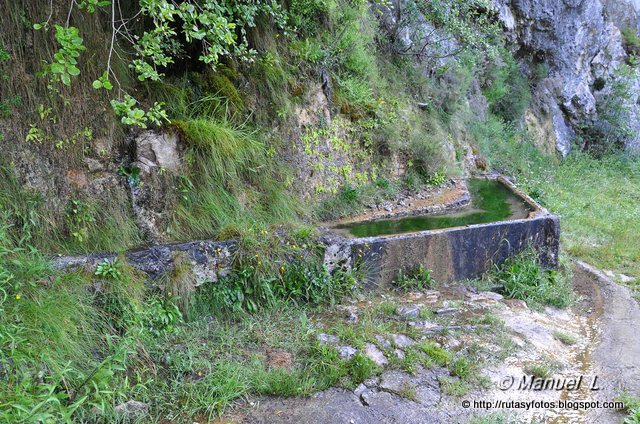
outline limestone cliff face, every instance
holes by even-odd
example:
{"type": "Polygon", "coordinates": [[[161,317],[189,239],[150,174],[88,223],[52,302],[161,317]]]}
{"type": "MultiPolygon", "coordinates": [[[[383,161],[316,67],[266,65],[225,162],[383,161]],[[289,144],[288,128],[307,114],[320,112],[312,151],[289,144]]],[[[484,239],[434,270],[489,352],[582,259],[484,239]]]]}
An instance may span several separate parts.
{"type": "MultiPolygon", "coordinates": [[[[549,73],[533,89],[533,103],[525,118],[526,125],[539,137],[554,145],[562,155],[568,154],[577,128],[598,124],[598,109],[613,92],[609,84],[620,78],[616,72],[628,57],[623,46],[621,30],[627,28],[638,29],[639,0],[496,0],[499,15],[508,36],[514,44],[514,50],[528,72],[537,64],[547,64],[549,73]]],[[[636,78],[628,82],[632,88],[629,102],[635,106],[639,93],[636,78]]],[[[640,128],[640,121],[633,108],[629,108],[632,129],[640,128]]],[[[638,148],[639,138],[635,136],[625,140],[626,147],[631,149],[638,148]]]]}

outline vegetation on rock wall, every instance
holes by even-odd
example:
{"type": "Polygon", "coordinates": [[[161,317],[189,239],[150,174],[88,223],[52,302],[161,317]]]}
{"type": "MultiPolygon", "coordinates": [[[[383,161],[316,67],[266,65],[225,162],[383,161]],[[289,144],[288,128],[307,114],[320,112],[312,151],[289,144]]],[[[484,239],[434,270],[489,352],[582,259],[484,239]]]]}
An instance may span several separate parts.
{"type": "MultiPolygon", "coordinates": [[[[520,124],[538,74],[525,78],[496,27],[495,14],[484,1],[408,2],[399,22],[414,25],[426,16],[428,27],[446,35],[448,41],[435,44],[424,27],[412,35],[414,44],[402,52],[396,32],[385,29],[379,16],[385,3],[358,0],[227,1],[52,1],[46,9],[38,1],[10,1],[0,20],[0,140],[7,153],[0,158],[0,383],[0,422],[113,422],[115,406],[133,398],[150,404],[154,419],[191,422],[221,413],[234,400],[247,394],[306,395],[338,383],[350,388],[380,370],[362,354],[341,362],[335,349],[319,343],[306,313],[352,294],[360,275],[324,269],[314,245],[312,232],[300,222],[341,217],[405,190],[443,183],[447,176],[473,171],[470,161],[515,177],[522,187],[563,219],[563,235],[567,253],[639,278],[637,208],[619,199],[638,199],[640,176],[637,160],[604,150],[600,159],[577,153],[562,161],[538,151],[520,124]],[[168,126],[180,133],[182,164],[175,175],[159,169],[168,218],[162,231],[170,240],[235,237],[240,244],[231,274],[194,290],[180,286],[189,276],[179,270],[150,285],[122,260],[101,263],[98,269],[64,273],[51,269],[43,254],[125,250],[146,242],[136,222],[131,193],[152,179],[131,166],[135,155],[126,132],[168,126]],[[262,350],[282,348],[294,354],[293,366],[287,370],[266,365],[262,350]]],[[[517,258],[494,274],[514,296],[563,307],[569,299],[558,276],[541,271],[532,258],[517,258]]],[[[427,342],[420,349],[460,377],[469,376],[467,365],[427,342]]],[[[617,103],[603,106],[611,113],[605,133],[613,138],[627,127],[619,123],[629,105],[617,103]]],[[[361,346],[380,324],[375,311],[361,323],[362,334],[343,334],[361,346]]],[[[432,285],[427,269],[398,283],[402,288],[423,288],[432,285]]]]}

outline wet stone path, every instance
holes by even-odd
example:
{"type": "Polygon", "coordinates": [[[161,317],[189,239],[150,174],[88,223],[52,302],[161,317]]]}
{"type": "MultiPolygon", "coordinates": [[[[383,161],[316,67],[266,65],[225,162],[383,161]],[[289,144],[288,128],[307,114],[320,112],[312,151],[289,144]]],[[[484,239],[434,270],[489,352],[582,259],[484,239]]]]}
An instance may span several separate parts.
{"type": "Polygon", "coordinates": [[[240,405],[224,419],[228,422],[260,423],[463,423],[489,416],[498,417],[505,422],[579,423],[619,423],[625,418],[621,411],[602,409],[589,410],[536,408],[524,409],[486,409],[487,402],[505,402],[612,401],[623,389],[640,396],[640,346],[634,333],[640,324],[640,309],[628,290],[587,265],[578,263],[573,283],[578,299],[568,310],[549,308],[539,311],[530,309],[524,301],[506,299],[494,292],[479,292],[471,287],[456,285],[407,294],[400,297],[384,294],[336,308],[333,316],[355,326],[362,311],[394,302],[395,306],[389,319],[407,322],[408,334],[376,334],[372,340],[359,348],[345,344],[336,334],[318,333],[319,343],[335,347],[344,361],[359,352],[366,355],[384,371],[354,388],[332,388],[307,398],[253,398],[240,405]],[[467,384],[447,365],[434,363],[427,367],[421,364],[408,371],[396,365],[425,342],[458,355],[473,352],[481,365],[474,383],[467,384]],[[542,372],[536,367],[548,370],[550,379],[565,386],[562,390],[537,390],[521,388],[521,381],[532,381],[534,374],[542,372]],[[576,379],[581,382],[578,390],[567,390],[576,379]],[[595,376],[600,390],[589,390],[595,376]]]}

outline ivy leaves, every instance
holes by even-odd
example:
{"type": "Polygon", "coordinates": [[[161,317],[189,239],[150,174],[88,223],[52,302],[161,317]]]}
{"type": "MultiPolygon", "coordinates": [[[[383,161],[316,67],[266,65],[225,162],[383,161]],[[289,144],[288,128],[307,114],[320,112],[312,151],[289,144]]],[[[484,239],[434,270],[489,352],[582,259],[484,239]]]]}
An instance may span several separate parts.
{"type": "Polygon", "coordinates": [[[109,79],[107,71],[105,71],[99,78],[92,83],[92,87],[97,90],[103,88],[107,90],[112,90],[113,86],[109,79]]]}
{"type": "Polygon", "coordinates": [[[86,9],[89,13],[93,13],[98,9],[96,8],[108,6],[112,3],[108,0],[84,0],[77,3],[77,4],[80,9],[86,9]]]}
{"type": "Polygon", "coordinates": [[[49,65],[47,71],[50,72],[54,81],[59,81],[68,86],[71,84],[71,77],[77,77],[81,72],[77,66],[78,62],[77,59],[82,51],[87,50],[83,43],[83,39],[80,37],[78,28],[74,27],[64,27],[60,25],[55,25],[55,38],[60,46],[59,50],[53,56],[54,62],[49,65]]]}
{"type": "Polygon", "coordinates": [[[147,112],[137,106],[138,102],[134,98],[127,94],[125,95],[123,100],[111,100],[111,105],[117,116],[121,117],[121,123],[128,125],[135,125],[143,128],[147,128],[147,122],[156,125],[161,125],[165,122],[170,122],[165,110],[163,110],[163,103],[156,102],[147,112]]]}
{"type": "Polygon", "coordinates": [[[214,67],[222,57],[232,55],[241,59],[251,59],[256,52],[249,48],[245,29],[255,27],[256,16],[263,14],[274,19],[279,27],[284,28],[286,24],[286,15],[276,1],[257,1],[253,0],[235,1],[222,0],[186,1],[176,5],[165,0],[140,0],[141,12],[152,19],[153,27],[137,38],[136,48],[138,57],[131,65],[138,75],[139,80],[159,80],[163,76],[158,70],[173,62],[173,57],[181,52],[181,44],[177,41],[180,35],[188,43],[199,40],[202,44],[202,52],[198,59],[214,67]]]}
{"type": "MultiPolygon", "coordinates": [[[[146,16],[146,31],[133,36],[133,30],[127,27],[128,21],[117,14],[121,9],[117,0],[73,0],[70,6],[94,14],[100,7],[111,6],[111,22],[112,30],[111,45],[105,71],[91,85],[96,90],[104,89],[109,91],[114,88],[110,78],[114,76],[111,67],[111,60],[117,40],[126,40],[134,46],[136,57],[128,63],[140,81],[160,81],[164,76],[163,71],[174,62],[174,58],[185,53],[183,44],[201,43],[201,51],[197,59],[215,68],[223,56],[233,56],[242,60],[251,60],[257,53],[248,46],[247,29],[255,27],[258,16],[265,16],[275,21],[276,26],[286,29],[287,15],[277,0],[262,1],[254,0],[187,0],[180,2],[168,0],[138,0],[136,16],[146,16]]],[[[86,50],[78,28],[70,25],[68,18],[65,25],[55,25],[55,39],[59,47],[53,56],[53,61],[45,65],[42,74],[54,82],[69,86],[74,78],[81,74],[78,62],[81,52],[86,50]]],[[[124,124],[146,128],[147,124],[160,125],[169,120],[161,104],[156,103],[147,111],[140,108],[137,100],[119,88],[118,98],[111,100],[111,106],[124,124]]],[[[52,13],[46,21],[32,25],[35,30],[49,30],[52,13]]]]}

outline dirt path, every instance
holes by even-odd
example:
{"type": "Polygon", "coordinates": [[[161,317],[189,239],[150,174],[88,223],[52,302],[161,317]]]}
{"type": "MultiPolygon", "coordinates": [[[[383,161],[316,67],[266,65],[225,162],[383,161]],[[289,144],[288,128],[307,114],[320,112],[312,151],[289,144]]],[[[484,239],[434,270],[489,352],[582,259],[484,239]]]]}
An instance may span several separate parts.
{"type": "MultiPolygon", "coordinates": [[[[422,339],[437,340],[442,346],[461,353],[473,345],[490,352],[499,350],[497,338],[506,338],[515,349],[486,362],[481,374],[490,383],[461,395],[444,391],[442,380],[451,379],[448,369],[437,366],[425,369],[420,367],[412,374],[396,369],[388,369],[378,376],[366,381],[353,391],[340,388],[332,388],[309,398],[269,398],[253,399],[235,413],[230,422],[261,423],[461,423],[494,413],[507,422],[575,423],[620,423],[625,416],[622,412],[610,409],[595,409],[587,410],[538,408],[522,409],[503,409],[463,408],[463,401],[559,401],[610,402],[623,390],[640,397],[640,345],[638,334],[640,327],[640,308],[628,289],[619,285],[585,263],[577,263],[573,285],[580,298],[570,310],[548,308],[544,311],[532,311],[522,302],[502,299],[494,293],[477,292],[471,287],[457,286],[406,296],[400,310],[407,311],[412,308],[451,309],[446,320],[418,321],[411,325],[426,329],[422,339]],[[530,367],[537,364],[550,365],[554,379],[570,379],[582,376],[583,381],[579,390],[522,390],[516,387],[523,376],[530,375],[530,367]],[[500,333],[467,331],[465,318],[478,312],[498,317],[503,323],[500,333]],[[433,338],[433,325],[464,329],[433,338]],[[573,336],[576,340],[571,343],[561,341],[560,333],[573,336]],[[600,390],[590,390],[595,376],[600,390]],[[504,391],[503,381],[516,381],[504,391]],[[405,394],[407,386],[411,388],[411,397],[405,394]]],[[[380,351],[389,357],[392,352],[379,345],[380,351]]]]}
{"type": "MultiPolygon", "coordinates": [[[[614,398],[622,391],[627,391],[635,396],[640,398],[640,307],[629,289],[616,283],[598,270],[583,262],[578,262],[576,268],[576,290],[585,289],[592,294],[592,300],[591,308],[597,317],[598,335],[591,359],[594,364],[594,368],[602,382],[602,390],[596,393],[594,399],[601,401],[608,401],[614,398]],[[591,285],[590,291],[587,286],[591,285]]],[[[589,422],[597,423],[620,422],[620,414],[609,410],[595,410],[587,415],[589,422]]]]}

